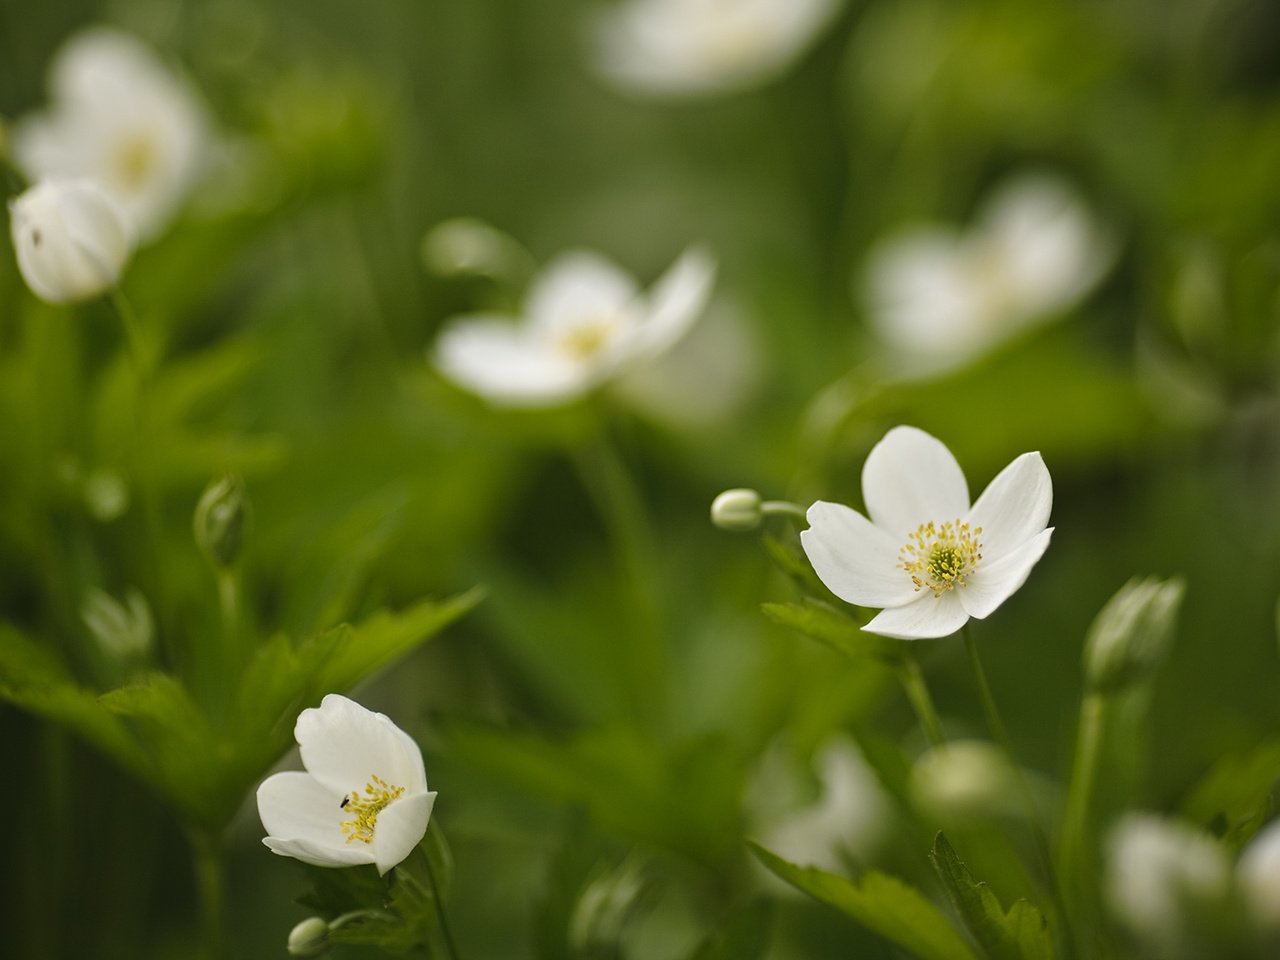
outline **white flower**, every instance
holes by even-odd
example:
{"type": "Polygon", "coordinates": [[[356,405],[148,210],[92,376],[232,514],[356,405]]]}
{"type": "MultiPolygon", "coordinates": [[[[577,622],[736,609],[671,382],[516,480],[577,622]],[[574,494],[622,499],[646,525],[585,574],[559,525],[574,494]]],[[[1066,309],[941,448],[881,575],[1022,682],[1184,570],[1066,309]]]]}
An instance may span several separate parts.
{"type": "Polygon", "coordinates": [[[1201,956],[1205,945],[1199,941],[1206,932],[1201,921],[1224,906],[1231,893],[1232,874],[1230,860],[1221,845],[1205,833],[1190,826],[1150,814],[1129,814],[1114,827],[1107,841],[1106,897],[1114,913],[1138,938],[1155,948],[1160,956],[1171,958],[1201,956]]]}
{"type": "Polygon", "coordinates": [[[125,224],[109,196],[93,181],[52,179],[38,183],[10,202],[11,233],[19,267],[25,282],[36,295],[50,303],[63,304],[91,299],[115,287],[131,252],[125,224]]]}
{"type": "Polygon", "coordinates": [[[338,694],[325,696],[320,707],[302,711],[294,729],[306,772],[279,772],[263,782],[257,792],[258,812],[268,836],[263,841],[273,852],[319,866],[345,866],[372,863],[384,874],[407,857],[424,836],[436,795],[428,790],[422,758],[416,743],[383,714],[373,712],[338,694]]]}
{"type": "Polygon", "coordinates": [[[447,378],[496,404],[511,406],[550,406],[578,397],[631,366],[658,356],[680,338],[701,313],[709,296],[716,265],[710,255],[700,248],[691,248],[655,283],[651,292],[642,295],[633,279],[603,257],[583,250],[562,254],[534,280],[526,299],[523,318],[475,314],[454,319],[442,333],[435,348],[434,361],[447,378]]]}
{"type": "Polygon", "coordinates": [[[933,370],[969,360],[1021,330],[1065,312],[1096,284],[1112,261],[1115,248],[1070,188],[1063,182],[1046,174],[1026,175],[1005,185],[989,200],[976,225],[964,234],[942,226],[913,227],[881,243],[869,256],[865,300],[873,328],[889,344],[933,370]]]}
{"type": "Polygon", "coordinates": [[[135,237],[148,240],[166,227],[193,186],[208,149],[208,125],[204,106],[195,91],[134,37],[109,27],[95,27],[82,31],[65,44],[51,64],[49,81],[53,102],[50,111],[24,118],[13,128],[13,152],[21,168],[32,177],[88,177],[98,180],[117,203],[135,237]]]}
{"type": "Polygon", "coordinates": [[[818,500],[806,512],[810,527],[801,533],[802,545],[821,581],[841,599],[859,606],[885,608],[862,629],[885,636],[904,639],[944,637],[960,629],[970,617],[985,618],[1021,586],[1048,545],[1053,528],[1046,528],[1052,504],[1052,481],[1039,453],[1023,453],[1002,471],[971,506],[965,477],[952,454],[939,440],[913,427],[892,428],[869,453],[862,472],[863,495],[869,519],[847,506],[818,500]]]}
{"type": "Polygon", "coordinates": [[[1243,853],[1237,865],[1237,879],[1252,918],[1257,926],[1271,935],[1280,934],[1280,820],[1276,820],[1263,829],[1250,843],[1243,853]]]}
{"type": "Polygon", "coordinates": [[[838,10],[840,0],[628,0],[604,11],[591,23],[592,54],[597,70],[621,88],[645,94],[668,95],[714,93],[747,88],[775,78],[799,55],[838,10]]]}

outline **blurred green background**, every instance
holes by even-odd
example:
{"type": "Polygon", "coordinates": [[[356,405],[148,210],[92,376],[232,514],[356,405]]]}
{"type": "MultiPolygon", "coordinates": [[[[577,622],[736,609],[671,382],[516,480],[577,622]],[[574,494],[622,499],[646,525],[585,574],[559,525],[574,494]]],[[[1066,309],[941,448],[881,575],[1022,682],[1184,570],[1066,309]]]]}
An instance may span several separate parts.
{"type": "MultiPolygon", "coordinates": [[[[0,258],[0,612],[98,690],[115,683],[78,614],[86,590],[138,587],[151,598],[161,642],[216,630],[217,590],[190,537],[191,512],[207,480],[228,469],[244,476],[253,510],[243,567],[248,615],[258,636],[300,634],[483,583],[486,601],[444,635],[355,692],[419,739],[458,873],[449,906],[463,957],[687,957],[740,913],[775,903],[769,958],[892,957],[891,948],[832,913],[762,880],[742,842],[769,822],[770,757],[782,756],[801,801],[817,795],[813,759],[838,732],[890,743],[908,759],[923,747],[901,695],[877,667],[860,668],[761,617],[758,604],[796,595],[752,538],[714,530],[706,509],[719,490],[744,484],[790,500],[859,502],[858,471],[869,447],[892,425],[911,422],[948,443],[977,491],[1018,452],[1040,449],[1055,479],[1054,544],[1025,587],[976,631],[1020,758],[1050,778],[1064,774],[1072,748],[1083,632],[1102,603],[1132,574],[1185,575],[1188,592],[1175,649],[1158,682],[1136,802],[1173,808],[1215,759],[1280,731],[1275,621],[1280,565],[1280,6],[1261,0],[853,0],[774,83],[708,98],[650,99],[612,89],[589,69],[580,0],[20,3],[0,4],[0,115],[12,119],[44,104],[47,61],[79,26],[108,21],[137,34],[190,74],[227,139],[246,150],[201,189],[173,231],[137,254],[123,284],[163,351],[145,439],[135,434],[127,357],[109,304],[51,308],[27,294],[10,254],[0,258]],[[521,240],[540,262],[569,247],[597,248],[649,283],[692,241],[705,241],[721,261],[711,316],[655,377],[683,415],[610,396],[551,413],[494,411],[441,380],[427,354],[447,318],[512,294],[482,279],[433,276],[418,256],[425,231],[455,216],[478,217],[521,240]],[[856,287],[874,241],[911,219],[967,224],[992,186],[1026,168],[1063,175],[1116,235],[1116,266],[1079,306],[963,367],[927,380],[895,380],[879,358],[856,287]],[[649,555],[621,564],[590,478],[615,461],[634,481],[649,555]],[[159,566],[148,545],[138,483],[158,492],[159,566]],[[646,666],[627,658],[628,636],[650,629],[661,640],[646,666]],[[122,513],[95,500],[95,478],[129,491],[122,513]],[[702,335],[702,377],[676,365],[702,335]]],[[[182,957],[196,938],[195,896],[180,825],[142,786],[59,728],[4,706],[0,734],[9,820],[0,939],[11,957],[182,957]]],[[[250,801],[230,829],[229,946],[239,956],[280,956],[305,880],[292,863],[268,854],[250,801]]],[[[918,649],[949,732],[981,732],[981,714],[957,643],[923,640],[918,649]]],[[[927,873],[922,851],[890,826],[878,849],[853,855],[911,876],[927,873]]]]}

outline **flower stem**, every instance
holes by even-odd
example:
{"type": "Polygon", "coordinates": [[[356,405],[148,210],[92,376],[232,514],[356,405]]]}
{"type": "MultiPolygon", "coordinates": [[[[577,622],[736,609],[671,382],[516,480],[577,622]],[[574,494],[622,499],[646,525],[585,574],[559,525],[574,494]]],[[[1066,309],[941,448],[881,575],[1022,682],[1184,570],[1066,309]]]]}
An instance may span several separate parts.
{"type": "Polygon", "coordinates": [[[924,733],[932,746],[940,746],[944,740],[938,715],[913,649],[908,648],[897,670],[899,678],[918,718],[924,733]]]}
{"type": "Polygon", "coordinates": [[[601,431],[595,443],[572,450],[574,464],[611,536],[631,610],[634,628],[626,633],[630,637],[628,673],[633,679],[634,706],[641,716],[659,715],[666,682],[665,642],[652,577],[657,564],[651,523],[646,515],[643,499],[609,438],[601,431]]]}
{"type": "Polygon", "coordinates": [[[429,856],[424,855],[423,859],[428,879],[432,889],[433,898],[442,934],[451,960],[458,960],[459,953],[449,925],[442,897],[442,892],[436,880],[434,870],[429,856]]]}
{"type": "MultiPolygon", "coordinates": [[[[1090,833],[1093,817],[1094,798],[1101,759],[1103,738],[1107,720],[1107,697],[1098,691],[1088,691],[1082,701],[1076,747],[1070,780],[1068,786],[1058,849],[1061,873],[1068,882],[1089,863],[1093,852],[1085,847],[1090,841],[1090,833]]],[[[1073,893],[1076,887],[1069,887],[1073,893]]]]}
{"type": "Polygon", "coordinates": [[[805,508],[790,501],[774,500],[766,500],[761,505],[761,512],[766,516],[785,516],[802,523],[807,523],[807,513],[805,508]]]}
{"type": "Polygon", "coordinates": [[[987,724],[1003,752],[1012,772],[1031,827],[1037,853],[1061,931],[1065,958],[1075,956],[1072,934],[1047,835],[1041,821],[1040,813],[1023,772],[1014,754],[1008,732],[997,706],[970,627],[967,622],[960,630],[974,674],[987,724]]]}
{"type": "Polygon", "coordinates": [[[220,960],[224,955],[223,932],[223,921],[225,906],[224,875],[224,862],[220,841],[216,834],[196,829],[190,836],[194,862],[195,878],[201,909],[202,926],[205,954],[211,960],[220,960]]]}
{"type": "Polygon", "coordinates": [[[125,331],[129,353],[139,380],[140,391],[148,376],[145,343],[140,320],[131,303],[120,288],[116,287],[112,290],[111,299],[112,303],[125,331]]]}
{"type": "MultiPolygon", "coordinates": [[[[240,604],[239,575],[235,568],[218,568],[217,578],[220,613],[223,625],[224,636],[223,640],[227,654],[227,660],[232,674],[239,668],[241,655],[240,644],[239,616],[240,604]]],[[[228,682],[233,683],[235,678],[229,674],[228,682]]]]}

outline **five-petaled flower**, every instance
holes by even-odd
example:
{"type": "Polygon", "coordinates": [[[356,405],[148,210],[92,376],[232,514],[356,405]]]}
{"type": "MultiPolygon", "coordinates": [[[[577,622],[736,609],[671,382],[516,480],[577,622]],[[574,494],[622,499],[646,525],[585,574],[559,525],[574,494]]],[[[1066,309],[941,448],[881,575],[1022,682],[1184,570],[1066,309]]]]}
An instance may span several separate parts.
{"type": "Polygon", "coordinates": [[[939,440],[914,427],[900,426],[891,430],[870,452],[862,471],[862,488],[868,517],[846,506],[819,500],[806,511],[810,527],[801,533],[802,545],[820,579],[838,597],[857,606],[884,608],[863,629],[888,637],[911,639],[942,637],[956,632],[972,617],[985,618],[1021,586],[1048,545],[1053,528],[1046,528],[1052,504],[1052,482],[1039,453],[1024,453],[1002,470],[972,506],[963,472],[949,450],[939,440]]]}
{"type": "Polygon", "coordinates": [[[636,364],[657,357],[684,335],[706,306],[715,272],[714,258],[698,246],[686,251],[645,295],[632,278],[605,258],[585,250],[562,254],[535,279],[527,295],[523,318],[487,315],[457,317],[442,333],[435,348],[434,362],[447,378],[498,405],[531,407],[555,405],[575,399],[636,364]]]}
{"type": "Polygon", "coordinates": [[[436,795],[428,791],[422,756],[415,742],[383,714],[373,712],[341,695],[329,694],[318,707],[301,711],[294,730],[306,772],[279,772],[263,782],[257,792],[258,813],[268,835],[263,841],[273,852],[319,866],[334,867],[372,863],[383,874],[404,860],[424,836],[436,795]]]}

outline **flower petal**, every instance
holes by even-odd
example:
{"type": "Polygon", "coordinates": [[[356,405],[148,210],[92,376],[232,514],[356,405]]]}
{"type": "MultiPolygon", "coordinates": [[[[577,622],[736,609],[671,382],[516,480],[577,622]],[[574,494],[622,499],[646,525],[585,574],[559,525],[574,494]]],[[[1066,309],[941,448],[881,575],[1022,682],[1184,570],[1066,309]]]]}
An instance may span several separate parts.
{"type": "Polygon", "coordinates": [[[366,844],[347,844],[339,824],[346,818],[341,806],[341,796],[320,783],[308,773],[293,771],[273,775],[262,783],[257,792],[257,804],[263,827],[269,835],[263,842],[274,851],[322,866],[333,866],[372,862],[373,857],[366,844]]]}
{"type": "Polygon", "coordinates": [[[889,431],[869,453],[862,472],[862,489],[868,515],[875,525],[904,542],[909,534],[928,521],[945,522],[963,517],[969,510],[968,488],[962,471],[949,449],[937,439],[915,427],[899,426],[889,431]]]}
{"type": "Polygon", "coordinates": [[[938,597],[926,592],[915,601],[902,606],[884,610],[861,629],[887,637],[906,640],[936,638],[949,636],[959,630],[970,617],[956,595],[960,590],[951,590],[938,597]]]}
{"type": "Polygon", "coordinates": [[[630,317],[640,294],[635,280],[606,258],[591,251],[575,250],[558,255],[534,280],[526,297],[525,312],[533,328],[544,335],[575,328],[585,321],[611,316],[621,322],[630,317]]]}
{"type": "Polygon", "coordinates": [[[299,744],[303,763],[314,778],[341,798],[346,792],[362,788],[375,774],[393,786],[404,787],[408,794],[423,792],[426,788],[425,770],[418,745],[385,715],[371,711],[343,696],[329,693],[319,707],[302,711],[295,726],[295,736],[299,744]]]}
{"type": "Polygon", "coordinates": [[[425,833],[436,796],[435,791],[406,796],[393,802],[379,813],[376,821],[372,846],[374,860],[380,874],[384,874],[405,859],[422,839],[425,833]]]}
{"type": "Polygon", "coordinates": [[[981,527],[982,553],[988,562],[997,561],[1006,554],[1018,548],[1045,529],[1052,508],[1052,481],[1040,454],[1034,452],[1021,455],[1001,471],[990,483],[969,512],[967,519],[973,529],[981,527]]]}
{"type": "Polygon", "coordinates": [[[973,617],[983,619],[989,615],[1022,586],[1030,572],[1048,547],[1053,528],[1048,528],[1018,548],[991,563],[984,561],[977,571],[968,577],[966,585],[956,590],[966,611],[973,617]]]}
{"type": "Polygon", "coordinates": [[[445,376],[458,385],[498,405],[513,406],[546,406],[568,401],[589,390],[594,383],[595,373],[590,366],[575,362],[571,356],[554,348],[553,342],[518,328],[511,319],[485,315],[458,317],[440,335],[434,351],[434,363],[445,376]]]}
{"type": "Polygon", "coordinates": [[[637,352],[647,357],[657,356],[677,342],[697,319],[707,304],[716,272],[716,261],[709,251],[701,247],[691,247],[655,282],[649,297],[648,318],[637,328],[634,338],[634,346],[637,352]]]}
{"type": "Polygon", "coordinates": [[[830,590],[846,602],[866,607],[894,607],[908,603],[919,597],[910,577],[897,567],[900,544],[853,509],[840,504],[818,501],[809,508],[807,517],[810,527],[800,533],[802,545],[817,575],[830,590]]]}

